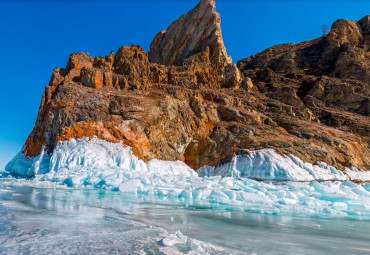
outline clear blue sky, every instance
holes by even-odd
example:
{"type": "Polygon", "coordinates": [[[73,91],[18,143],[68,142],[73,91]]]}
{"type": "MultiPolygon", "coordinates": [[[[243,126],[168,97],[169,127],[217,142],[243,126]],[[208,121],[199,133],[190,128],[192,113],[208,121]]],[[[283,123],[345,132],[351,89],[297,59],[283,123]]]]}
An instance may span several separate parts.
{"type": "MultiPolygon", "coordinates": [[[[139,44],[148,51],[151,40],[159,31],[167,28],[171,22],[195,6],[198,1],[186,0],[138,1],[45,1],[20,1],[0,0],[0,48],[1,52],[0,69],[0,170],[21,149],[24,142],[34,126],[42,93],[51,76],[54,67],[65,67],[70,52],[89,52],[93,57],[109,54],[112,49],[115,53],[121,45],[139,44]]],[[[268,1],[216,0],[218,12],[221,14],[223,34],[227,50],[235,62],[277,44],[309,40],[321,36],[321,26],[326,23],[329,27],[336,19],[340,18],[357,20],[370,13],[370,1],[334,1],[304,0],[268,1]]]]}

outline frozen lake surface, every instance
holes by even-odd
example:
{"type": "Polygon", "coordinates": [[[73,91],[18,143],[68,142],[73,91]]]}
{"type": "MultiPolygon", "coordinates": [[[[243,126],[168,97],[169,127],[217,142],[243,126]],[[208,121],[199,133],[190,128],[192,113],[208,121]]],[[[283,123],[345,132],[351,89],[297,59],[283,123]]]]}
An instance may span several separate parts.
{"type": "Polygon", "coordinates": [[[162,200],[149,195],[132,194],[116,191],[92,188],[38,187],[13,178],[0,178],[0,254],[208,254],[370,254],[370,221],[348,219],[331,215],[327,217],[303,217],[256,213],[231,209],[219,203],[194,202],[187,204],[186,200],[162,200]]]}

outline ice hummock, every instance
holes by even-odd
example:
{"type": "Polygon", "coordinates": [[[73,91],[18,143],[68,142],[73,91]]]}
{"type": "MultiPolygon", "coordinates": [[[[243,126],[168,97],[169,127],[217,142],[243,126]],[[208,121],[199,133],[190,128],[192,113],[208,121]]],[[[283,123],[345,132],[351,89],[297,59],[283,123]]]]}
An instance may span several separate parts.
{"type": "Polygon", "coordinates": [[[206,166],[196,172],[181,161],[174,162],[157,160],[152,160],[146,163],[134,156],[130,148],[117,143],[110,143],[96,138],[90,139],[84,138],[66,141],[59,144],[51,155],[44,153],[37,157],[28,159],[20,153],[6,166],[6,170],[15,175],[26,177],[33,177],[27,181],[33,185],[47,185],[53,183],[74,187],[91,187],[118,190],[125,193],[144,194],[150,194],[156,199],[179,202],[189,204],[201,202],[208,203],[215,207],[224,207],[232,209],[266,213],[276,213],[306,215],[329,215],[359,218],[370,218],[370,185],[361,186],[349,181],[351,178],[365,180],[369,177],[368,173],[352,168],[347,170],[347,175],[331,166],[321,163],[314,165],[306,163],[291,155],[283,156],[270,149],[252,152],[246,155],[236,156],[231,162],[221,166],[213,167],[206,166]],[[254,179],[264,180],[264,182],[253,180],[254,179]]]}
{"type": "Polygon", "coordinates": [[[185,250],[184,254],[219,254],[217,253],[223,254],[226,252],[222,247],[218,247],[214,245],[197,240],[189,237],[185,235],[179,230],[177,230],[174,234],[170,234],[165,237],[158,242],[161,246],[166,247],[172,247],[176,245],[177,246],[181,247],[184,252],[185,250]]]}
{"type": "Polygon", "coordinates": [[[341,171],[320,161],[316,166],[309,163],[305,163],[298,158],[292,155],[282,156],[272,149],[263,149],[265,150],[253,151],[246,155],[239,155],[233,158],[231,162],[221,166],[211,167],[207,166],[202,168],[198,171],[198,174],[204,176],[209,176],[220,175],[224,177],[227,176],[238,176],[261,180],[288,181],[339,181],[344,181],[348,179],[346,175],[341,171]]]}
{"type": "Polygon", "coordinates": [[[33,179],[40,181],[49,181],[63,183],[71,187],[80,187],[84,186],[117,188],[123,183],[137,179],[151,181],[159,178],[166,179],[165,177],[171,179],[175,178],[179,180],[190,177],[198,177],[197,173],[182,162],[172,162],[162,161],[154,159],[146,163],[134,156],[130,147],[124,147],[119,143],[111,143],[95,138],[92,139],[85,138],[81,139],[71,139],[65,142],[60,143],[54,150],[52,154],[42,153],[38,156],[34,158],[26,158],[21,152],[10,162],[6,165],[6,170],[12,174],[24,177],[33,177],[33,179]]]}

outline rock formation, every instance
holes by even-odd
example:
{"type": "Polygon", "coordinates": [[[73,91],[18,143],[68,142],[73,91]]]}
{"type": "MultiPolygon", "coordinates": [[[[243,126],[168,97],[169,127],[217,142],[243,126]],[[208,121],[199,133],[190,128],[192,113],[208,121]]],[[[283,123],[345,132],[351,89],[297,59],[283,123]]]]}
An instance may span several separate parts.
{"type": "Polygon", "coordinates": [[[168,30],[159,32],[151,44],[149,55],[150,62],[158,63],[169,66],[170,65],[181,65],[185,59],[191,56],[203,51],[209,46],[210,52],[210,60],[212,64],[222,68],[227,64],[232,63],[231,59],[227,54],[226,49],[223,42],[221,28],[221,20],[220,16],[216,11],[215,1],[206,0],[202,0],[195,8],[188,13],[183,15],[169,26],[168,30]]]}
{"type": "Polygon", "coordinates": [[[123,146],[131,146],[135,155],[142,159],[182,160],[195,169],[205,165],[215,165],[228,161],[236,154],[244,154],[251,150],[273,148],[281,153],[289,153],[309,162],[323,161],[340,169],[349,166],[365,169],[370,169],[370,141],[369,137],[370,117],[369,67],[370,63],[370,24],[368,15],[359,22],[340,20],[334,23],[330,33],[316,40],[295,44],[278,45],[238,62],[238,67],[231,62],[222,40],[219,15],[215,10],[214,0],[202,0],[197,6],[155,37],[149,54],[137,46],[121,47],[116,54],[94,58],[84,53],[71,54],[66,69],[56,68],[44,92],[35,127],[26,142],[23,152],[30,157],[37,156],[43,148],[51,153],[58,142],[72,138],[96,136],[107,141],[122,142],[123,146]]]}

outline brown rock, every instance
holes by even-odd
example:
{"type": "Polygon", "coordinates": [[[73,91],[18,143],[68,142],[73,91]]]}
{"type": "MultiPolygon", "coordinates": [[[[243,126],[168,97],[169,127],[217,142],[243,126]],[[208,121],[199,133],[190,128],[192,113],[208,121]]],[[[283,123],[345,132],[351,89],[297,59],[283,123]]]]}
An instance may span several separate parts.
{"type": "Polygon", "coordinates": [[[254,149],[273,148],[283,154],[289,153],[309,162],[323,161],[342,169],[348,166],[370,169],[370,128],[369,51],[369,16],[358,22],[337,21],[328,35],[308,42],[275,46],[256,55],[240,61],[236,67],[226,53],[220,30],[220,17],[215,11],[214,1],[202,0],[197,7],[173,23],[166,32],[162,32],[152,41],[150,56],[138,46],[121,47],[117,53],[94,59],[87,54],[77,53],[71,55],[66,69],[55,69],[49,85],[45,88],[35,126],[25,144],[24,152],[31,157],[38,156],[43,145],[49,154],[60,141],[75,138],[96,136],[111,142],[122,142],[124,146],[131,146],[135,155],[142,159],[182,160],[195,169],[205,165],[217,165],[228,161],[236,154],[242,154],[254,149]]]}
{"type": "Polygon", "coordinates": [[[139,89],[145,87],[149,84],[148,80],[150,76],[150,68],[148,59],[148,55],[143,49],[138,46],[132,46],[130,47],[121,47],[118,51],[115,57],[114,66],[114,72],[125,76],[130,86],[136,89],[139,89]]]}
{"type": "Polygon", "coordinates": [[[103,82],[104,86],[108,87],[112,87],[113,85],[113,72],[107,71],[108,72],[104,72],[103,75],[103,82]]]}
{"type": "Polygon", "coordinates": [[[218,68],[223,68],[226,64],[231,63],[231,58],[227,55],[225,47],[223,42],[221,29],[220,25],[221,21],[220,16],[216,11],[215,0],[202,0],[195,8],[188,13],[183,15],[176,21],[171,24],[167,31],[161,31],[154,39],[150,48],[149,58],[151,62],[167,65],[180,65],[187,58],[197,53],[205,50],[208,45],[210,48],[210,56],[211,62],[215,64],[218,68]]]}
{"type": "Polygon", "coordinates": [[[93,66],[96,67],[100,68],[106,71],[111,71],[112,67],[114,62],[115,56],[113,52],[111,52],[110,55],[109,55],[105,57],[98,57],[94,59],[94,61],[93,66]]]}
{"type": "Polygon", "coordinates": [[[243,78],[241,73],[238,68],[235,64],[229,64],[225,67],[224,72],[224,82],[223,87],[230,88],[238,89],[240,86],[241,82],[243,78]]]}
{"type": "Polygon", "coordinates": [[[328,35],[328,39],[326,39],[330,42],[338,42],[342,45],[346,43],[349,43],[353,45],[358,45],[361,43],[362,39],[362,30],[361,26],[359,22],[340,19],[341,20],[338,20],[332,25],[330,33],[328,35]]]}
{"type": "Polygon", "coordinates": [[[190,102],[191,103],[191,107],[194,112],[197,116],[197,117],[202,118],[207,118],[207,116],[205,112],[205,105],[202,97],[200,96],[196,96],[192,98],[190,102]]]}
{"type": "Polygon", "coordinates": [[[245,120],[243,116],[236,110],[229,107],[223,106],[219,106],[218,108],[218,112],[221,120],[226,121],[231,121],[244,122],[245,120]]]}
{"type": "Polygon", "coordinates": [[[80,72],[83,67],[92,67],[93,65],[93,58],[87,53],[74,53],[70,55],[66,70],[67,70],[67,75],[65,76],[64,83],[66,84],[71,82],[72,81],[78,82],[79,80],[78,79],[80,75],[80,72]]]}
{"type": "Polygon", "coordinates": [[[248,91],[258,92],[256,91],[258,91],[256,87],[255,87],[251,78],[248,77],[244,79],[241,84],[241,87],[248,91]]]}
{"type": "Polygon", "coordinates": [[[54,91],[64,80],[64,76],[66,75],[66,69],[59,68],[55,68],[52,75],[51,79],[49,83],[50,86],[53,87],[54,91]]]}
{"type": "Polygon", "coordinates": [[[89,68],[83,67],[85,68],[82,68],[80,76],[80,82],[84,85],[88,87],[95,88],[99,88],[103,87],[103,84],[104,78],[102,70],[97,68],[89,68]]]}

